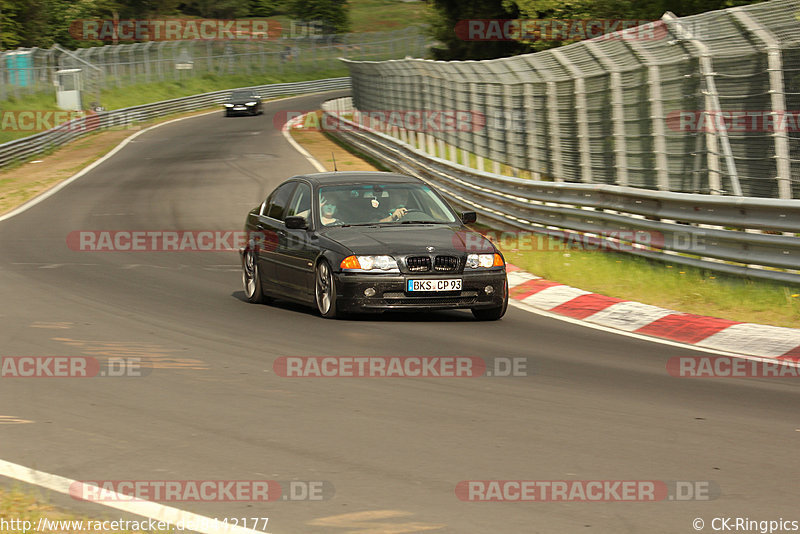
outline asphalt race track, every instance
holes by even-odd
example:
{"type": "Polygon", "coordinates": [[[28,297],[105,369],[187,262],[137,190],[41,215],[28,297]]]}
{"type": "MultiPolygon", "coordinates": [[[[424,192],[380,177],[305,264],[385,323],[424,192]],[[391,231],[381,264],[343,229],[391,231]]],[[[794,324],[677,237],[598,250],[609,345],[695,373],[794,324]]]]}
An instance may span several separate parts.
{"type": "MultiPolygon", "coordinates": [[[[323,320],[312,310],[288,304],[250,305],[243,296],[238,256],[235,252],[83,252],[67,247],[69,232],[89,230],[241,230],[246,212],[286,177],[315,170],[283,138],[271,119],[278,111],[315,109],[338,92],[265,103],[263,116],[224,118],[221,112],[172,123],[147,132],[81,179],[27,211],[0,224],[0,356],[50,356],[137,357],[154,368],[147,376],[118,378],[0,378],[0,459],[77,480],[231,480],[324,481],[335,489],[334,497],[316,501],[164,503],[211,517],[269,517],[268,533],[586,533],[693,533],[692,520],[702,517],[709,532],[714,517],[747,517],[752,520],[800,520],[798,379],[691,379],[671,377],[665,370],[668,358],[705,353],[624,337],[513,309],[498,323],[477,323],[469,312],[388,315],[344,321],[323,320]],[[469,480],[525,480],[690,481],[711,483],[722,495],[713,500],[641,502],[462,502],[454,493],[457,483],[469,480]],[[468,356],[527,359],[527,377],[431,378],[282,378],[273,373],[273,362],[281,356],[468,356]]],[[[95,515],[120,516],[116,511],[92,505],[95,515]]]]}

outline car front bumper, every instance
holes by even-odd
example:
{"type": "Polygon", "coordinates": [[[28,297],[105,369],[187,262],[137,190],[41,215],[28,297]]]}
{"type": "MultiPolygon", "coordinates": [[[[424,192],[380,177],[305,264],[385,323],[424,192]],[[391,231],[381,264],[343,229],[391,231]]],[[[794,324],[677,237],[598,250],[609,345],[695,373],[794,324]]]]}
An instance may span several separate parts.
{"type": "Polygon", "coordinates": [[[507,293],[507,278],[504,270],[452,274],[422,274],[418,275],[404,274],[335,273],[338,309],[347,312],[392,310],[477,309],[494,308],[503,306],[507,293]],[[433,292],[408,292],[406,288],[408,279],[452,279],[459,278],[463,281],[461,291],[433,292]],[[368,296],[364,293],[370,289],[374,290],[374,296],[368,296]],[[486,287],[492,287],[491,293],[486,291],[486,287]]]}
{"type": "Polygon", "coordinates": [[[223,107],[227,114],[251,114],[257,110],[257,106],[236,105],[232,107],[223,107]]]}

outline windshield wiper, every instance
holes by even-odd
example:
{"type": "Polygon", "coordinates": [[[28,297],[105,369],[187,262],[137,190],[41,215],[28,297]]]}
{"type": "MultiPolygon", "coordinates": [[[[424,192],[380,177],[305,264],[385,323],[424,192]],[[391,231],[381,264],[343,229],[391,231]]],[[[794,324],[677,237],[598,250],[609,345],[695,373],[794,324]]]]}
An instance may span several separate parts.
{"type": "Polygon", "coordinates": [[[401,221],[401,224],[448,224],[441,221],[412,221],[408,220],[410,221],[401,221]]]}

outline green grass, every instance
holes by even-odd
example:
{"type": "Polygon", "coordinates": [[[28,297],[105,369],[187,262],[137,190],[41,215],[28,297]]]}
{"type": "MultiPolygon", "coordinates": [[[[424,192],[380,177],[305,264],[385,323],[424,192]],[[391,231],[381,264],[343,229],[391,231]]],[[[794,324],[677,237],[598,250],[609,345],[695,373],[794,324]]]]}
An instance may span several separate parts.
{"type": "Polygon", "coordinates": [[[322,131],[323,135],[329,140],[356,157],[366,162],[382,171],[391,172],[394,170],[377,159],[372,157],[371,156],[360,151],[356,148],[342,141],[337,137],[328,132],[322,131]]]}
{"type": "Polygon", "coordinates": [[[419,1],[411,2],[404,2],[397,0],[350,0],[350,14],[353,32],[390,31],[401,29],[413,25],[426,23],[429,7],[427,3],[419,1]]]}
{"type": "MultiPolygon", "coordinates": [[[[428,16],[430,9],[427,3],[423,1],[416,1],[404,2],[400,0],[349,0],[350,9],[351,33],[361,33],[391,31],[399,30],[414,25],[428,24],[428,16]]],[[[269,18],[277,21],[286,32],[290,30],[291,19],[288,15],[280,14],[269,18]]]]}
{"type": "Polygon", "coordinates": [[[546,250],[524,251],[512,245],[502,250],[508,261],[532,273],[557,282],[613,297],[636,301],[684,312],[720,317],[732,320],[799,328],[800,324],[800,287],[762,280],[753,280],[674,264],[653,261],[623,253],[560,249],[555,241],[552,246],[538,247],[546,250]]]}
{"type": "MultiPolygon", "coordinates": [[[[10,490],[0,489],[0,518],[4,518],[6,521],[13,520],[12,526],[20,525],[20,528],[2,529],[0,533],[7,534],[22,534],[23,521],[29,521],[32,528],[27,532],[35,532],[40,519],[51,521],[83,521],[84,530],[74,529],[74,525],[63,525],[63,529],[55,531],[42,524],[43,531],[38,534],[75,534],[84,533],[89,531],[106,534],[119,533],[131,533],[131,530],[117,530],[111,529],[102,531],[88,530],[89,522],[106,520],[110,521],[121,519],[117,517],[92,517],[68,512],[51,505],[40,495],[24,492],[16,487],[10,490]]],[[[154,530],[155,533],[171,534],[177,530],[170,526],[166,531],[154,530]]],[[[141,518],[134,518],[130,521],[135,521],[141,518]]],[[[106,523],[110,527],[112,523],[106,523]]]]}

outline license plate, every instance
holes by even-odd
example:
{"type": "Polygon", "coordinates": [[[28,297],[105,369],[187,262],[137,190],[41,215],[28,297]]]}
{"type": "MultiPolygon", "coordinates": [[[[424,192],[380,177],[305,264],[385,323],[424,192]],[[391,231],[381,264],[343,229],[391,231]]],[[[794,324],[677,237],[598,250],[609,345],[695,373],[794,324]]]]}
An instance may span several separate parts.
{"type": "Polygon", "coordinates": [[[243,110],[247,110],[248,109],[244,106],[234,106],[234,108],[233,109],[237,111],[243,110]]]}
{"type": "Polygon", "coordinates": [[[407,292],[431,292],[454,291],[460,291],[462,287],[462,279],[409,279],[407,282],[407,292]]]}

